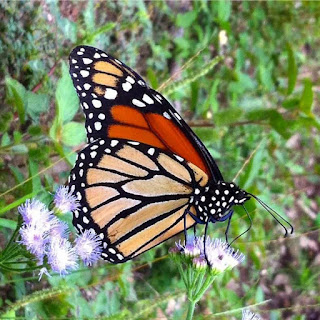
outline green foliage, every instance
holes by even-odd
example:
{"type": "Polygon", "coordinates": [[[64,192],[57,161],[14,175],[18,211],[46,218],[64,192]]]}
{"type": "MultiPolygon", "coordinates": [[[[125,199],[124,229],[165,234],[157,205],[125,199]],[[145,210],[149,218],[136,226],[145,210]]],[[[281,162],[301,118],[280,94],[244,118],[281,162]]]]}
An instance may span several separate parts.
{"type": "MultiPolygon", "coordinates": [[[[183,283],[174,267],[166,257],[171,240],[124,265],[99,264],[91,269],[84,268],[62,279],[57,276],[39,282],[33,270],[39,270],[21,246],[14,245],[19,225],[17,207],[27,199],[35,197],[48,202],[47,192],[53,192],[58,184],[64,184],[76,157],[75,151],[85,142],[84,119],[68,72],[67,57],[73,47],[79,44],[94,45],[114,55],[146,77],[153,88],[159,88],[193,127],[217,162],[226,180],[236,179],[240,186],[257,195],[284,216],[288,215],[296,228],[296,238],[284,241],[281,237],[282,228],[256,203],[251,200],[246,207],[253,221],[252,229],[234,243],[247,257],[243,266],[220,277],[195,309],[195,318],[240,319],[241,307],[263,304],[264,315],[273,319],[308,319],[320,317],[318,309],[319,299],[314,293],[319,291],[317,263],[319,254],[320,199],[318,194],[319,178],[320,131],[318,81],[320,23],[319,16],[320,4],[316,2],[184,1],[127,1],[117,2],[88,0],[84,2],[45,1],[42,6],[32,2],[1,1],[0,6],[0,74],[3,81],[0,93],[3,97],[0,112],[0,249],[0,308],[4,318],[44,318],[152,319],[162,317],[177,319],[185,318],[185,297],[183,293],[183,283]]],[[[228,237],[234,238],[246,230],[250,222],[242,208],[236,208],[228,237]]],[[[211,224],[208,231],[216,237],[224,237],[225,224],[211,224]]],[[[198,234],[204,231],[199,225],[198,234]]]]}

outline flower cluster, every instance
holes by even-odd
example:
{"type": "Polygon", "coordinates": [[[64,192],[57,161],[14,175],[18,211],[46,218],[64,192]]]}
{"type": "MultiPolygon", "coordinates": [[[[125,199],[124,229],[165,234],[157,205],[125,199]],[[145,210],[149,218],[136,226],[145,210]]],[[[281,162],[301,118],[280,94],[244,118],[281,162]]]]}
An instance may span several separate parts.
{"type": "Polygon", "coordinates": [[[229,244],[219,239],[211,239],[208,235],[205,240],[204,236],[198,237],[187,237],[187,241],[183,242],[176,243],[176,246],[180,252],[182,254],[191,259],[193,264],[195,268],[203,269],[209,266],[212,272],[217,274],[222,272],[227,269],[231,269],[240,263],[245,259],[244,255],[230,247],[229,244]]]}
{"type": "MultiPolygon", "coordinates": [[[[35,199],[31,200],[27,200],[25,204],[20,206],[18,210],[22,217],[23,222],[19,232],[21,237],[20,243],[26,246],[27,250],[36,257],[38,266],[48,263],[53,271],[63,275],[67,274],[78,267],[78,257],[82,260],[85,265],[91,265],[99,259],[102,251],[100,238],[91,230],[87,230],[77,237],[73,246],[69,239],[69,231],[67,223],[62,221],[55,216],[53,211],[49,210],[45,204],[35,199]]],[[[64,213],[75,210],[79,205],[77,199],[69,192],[67,187],[62,186],[57,191],[54,198],[55,212],[64,213]]],[[[44,274],[50,275],[46,267],[42,267],[39,274],[40,278],[44,274]]]]}
{"type": "Polygon", "coordinates": [[[183,242],[178,242],[174,248],[170,249],[170,256],[177,266],[186,287],[188,300],[189,299],[187,319],[192,319],[196,304],[201,298],[213,282],[217,275],[224,271],[234,267],[244,260],[245,256],[241,253],[231,248],[229,244],[219,239],[212,239],[209,237],[203,237],[190,236],[183,242]]]}

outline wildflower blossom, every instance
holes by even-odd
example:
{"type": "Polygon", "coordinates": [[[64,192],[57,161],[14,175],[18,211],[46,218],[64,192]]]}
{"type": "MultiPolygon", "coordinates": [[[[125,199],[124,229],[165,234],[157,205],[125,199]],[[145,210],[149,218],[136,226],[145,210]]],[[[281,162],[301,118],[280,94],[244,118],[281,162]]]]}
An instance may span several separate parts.
{"type": "Polygon", "coordinates": [[[242,312],[242,320],[261,320],[260,316],[254,313],[253,313],[248,309],[243,309],[242,312]]]}
{"type": "Polygon", "coordinates": [[[200,257],[195,257],[192,261],[195,268],[200,269],[205,269],[207,266],[207,262],[205,258],[203,257],[205,256],[198,256],[200,257]]]}
{"type": "Polygon", "coordinates": [[[69,230],[68,225],[67,223],[62,221],[56,217],[54,217],[54,218],[50,220],[50,229],[49,234],[50,232],[50,237],[55,238],[59,237],[63,238],[67,238],[69,234],[69,230]]]}
{"type": "Polygon", "coordinates": [[[101,254],[102,250],[101,244],[101,240],[93,231],[89,230],[85,230],[75,241],[75,249],[80,258],[84,263],[85,265],[89,266],[91,265],[100,259],[101,254]]]}
{"type": "Polygon", "coordinates": [[[210,239],[210,237],[207,237],[204,243],[204,237],[191,237],[187,239],[186,243],[181,244],[181,242],[175,244],[181,253],[187,256],[195,257],[194,262],[194,266],[198,267],[202,266],[206,260],[208,262],[209,266],[213,271],[218,273],[222,272],[226,269],[230,269],[234,267],[244,260],[245,256],[238,251],[234,251],[227,243],[219,239],[210,239]]]}
{"type": "Polygon", "coordinates": [[[176,245],[180,252],[187,256],[194,257],[195,257],[201,254],[200,248],[198,245],[197,237],[192,236],[188,236],[186,241],[182,242],[181,244],[180,240],[176,245]]]}
{"type": "Polygon", "coordinates": [[[28,224],[29,225],[24,225],[21,227],[19,231],[21,236],[21,240],[19,241],[18,242],[26,246],[28,251],[35,255],[38,260],[38,264],[42,264],[43,258],[45,254],[45,249],[46,245],[48,242],[48,234],[47,230],[36,225],[28,224]]]}
{"type": "Polygon", "coordinates": [[[226,269],[230,269],[234,267],[244,260],[245,256],[237,251],[230,247],[229,244],[219,239],[209,240],[207,237],[206,242],[206,255],[209,263],[212,269],[218,273],[222,272],[226,269]]]}
{"type": "Polygon", "coordinates": [[[68,187],[62,186],[60,186],[56,192],[54,198],[54,203],[59,212],[64,213],[65,213],[76,210],[79,206],[79,203],[76,197],[70,192],[68,187]]]}
{"type": "Polygon", "coordinates": [[[63,238],[58,238],[56,239],[52,239],[49,245],[47,256],[48,257],[48,261],[53,271],[59,273],[60,275],[64,275],[68,274],[70,270],[74,270],[78,268],[77,260],[77,256],[75,250],[67,239],[63,238]]]}
{"type": "Polygon", "coordinates": [[[37,224],[38,225],[45,224],[49,221],[52,216],[52,212],[48,210],[48,209],[45,204],[35,199],[31,199],[33,200],[28,199],[25,203],[25,204],[19,206],[18,210],[21,215],[23,219],[24,224],[28,225],[32,224],[33,225],[37,224]]]}

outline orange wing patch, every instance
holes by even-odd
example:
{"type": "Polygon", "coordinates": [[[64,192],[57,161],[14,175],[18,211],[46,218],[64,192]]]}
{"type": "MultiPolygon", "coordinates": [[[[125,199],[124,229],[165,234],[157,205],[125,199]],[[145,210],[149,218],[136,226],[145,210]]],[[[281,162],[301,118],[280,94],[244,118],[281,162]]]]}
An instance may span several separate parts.
{"type": "Polygon", "coordinates": [[[109,62],[101,61],[99,61],[94,64],[94,68],[95,70],[100,71],[118,76],[118,77],[122,77],[123,75],[123,73],[119,67],[115,66],[109,62]]]}
{"type": "Polygon", "coordinates": [[[133,126],[142,128],[149,129],[149,127],[142,113],[128,106],[116,105],[111,108],[111,114],[114,120],[120,123],[133,126]]]}
{"type": "Polygon", "coordinates": [[[116,123],[111,125],[108,130],[108,134],[109,138],[121,138],[140,142],[165,150],[175,153],[198,167],[208,174],[210,173],[205,162],[189,140],[179,127],[173,122],[158,114],[152,113],[143,114],[143,113],[129,106],[116,105],[111,108],[111,114],[116,123]]]}
{"type": "Polygon", "coordinates": [[[112,125],[109,127],[108,134],[109,138],[119,138],[136,141],[162,149],[166,149],[165,145],[150,131],[149,130],[137,128],[132,126],[120,125],[112,125]]]}
{"type": "Polygon", "coordinates": [[[171,121],[158,114],[149,113],[145,115],[145,116],[152,130],[155,134],[167,147],[170,151],[180,156],[189,161],[207,173],[209,173],[207,166],[197,151],[189,140],[181,130],[171,121]]]}

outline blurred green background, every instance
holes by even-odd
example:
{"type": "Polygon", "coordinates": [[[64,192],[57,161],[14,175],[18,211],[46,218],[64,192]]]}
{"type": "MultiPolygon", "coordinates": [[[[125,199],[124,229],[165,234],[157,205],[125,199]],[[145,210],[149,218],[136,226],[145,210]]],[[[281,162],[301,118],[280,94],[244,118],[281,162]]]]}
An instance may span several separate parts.
{"type": "MultiPolygon", "coordinates": [[[[28,198],[36,196],[44,202],[50,202],[49,192],[53,192],[59,184],[64,184],[76,157],[76,151],[85,144],[84,119],[68,73],[67,57],[73,47],[80,44],[93,45],[115,56],[140,73],[153,88],[158,88],[173,104],[204,142],[216,160],[226,180],[231,180],[237,176],[236,182],[243,188],[257,195],[294,224],[295,234],[283,240],[281,227],[252,200],[247,207],[253,219],[253,228],[233,244],[248,257],[241,266],[220,276],[196,308],[195,319],[241,319],[240,308],[251,305],[265,319],[320,319],[320,244],[319,240],[320,170],[319,72],[320,68],[320,2],[278,2],[141,1],[42,1],[26,2],[4,1],[0,2],[0,97],[0,249],[5,247],[17,224],[18,218],[17,207],[28,198]],[[219,54],[222,60],[216,65],[212,62],[219,54]]],[[[113,265],[102,262],[90,269],[84,267],[63,279],[56,275],[39,282],[35,273],[8,271],[0,265],[0,311],[4,319],[184,319],[186,310],[186,297],[177,270],[167,256],[168,249],[179,236],[122,265],[113,265]]],[[[237,210],[232,222],[231,233],[234,238],[247,228],[248,220],[242,210],[237,210]]],[[[219,224],[210,226],[210,235],[223,238],[226,225],[219,224]]]]}

